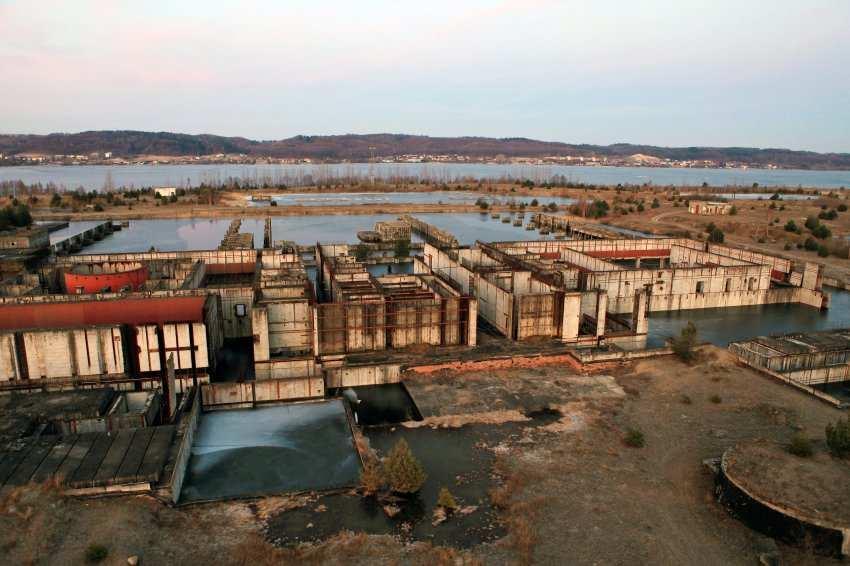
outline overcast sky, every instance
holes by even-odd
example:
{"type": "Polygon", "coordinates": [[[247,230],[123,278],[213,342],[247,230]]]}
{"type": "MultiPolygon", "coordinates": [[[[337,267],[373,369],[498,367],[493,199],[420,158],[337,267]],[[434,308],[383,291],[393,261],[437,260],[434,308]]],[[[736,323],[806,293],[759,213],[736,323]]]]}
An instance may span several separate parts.
{"type": "Polygon", "coordinates": [[[161,130],[278,139],[295,135],[387,132],[436,135],[520,136],[546,140],[605,144],[623,142],[663,145],[734,145],[850,152],[850,0],[622,1],[391,1],[347,0],[227,1],[104,1],[0,0],[0,133],[41,133],[107,129],[161,130]]]}

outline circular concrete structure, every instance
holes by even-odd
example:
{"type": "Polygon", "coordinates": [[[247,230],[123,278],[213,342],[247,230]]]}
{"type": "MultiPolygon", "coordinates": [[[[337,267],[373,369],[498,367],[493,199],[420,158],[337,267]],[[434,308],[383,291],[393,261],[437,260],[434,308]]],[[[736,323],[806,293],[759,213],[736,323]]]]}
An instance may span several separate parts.
{"type": "Polygon", "coordinates": [[[64,274],[65,287],[68,293],[75,294],[85,294],[105,292],[118,292],[127,290],[136,291],[140,289],[149,278],[149,271],[147,266],[138,262],[126,263],[80,264],[76,265],[69,271],[64,274]]]}
{"type": "Polygon", "coordinates": [[[737,516],[754,529],[789,543],[811,547],[816,553],[838,556],[850,554],[850,461],[832,458],[822,446],[810,458],[801,458],[788,453],[782,445],[762,440],[740,444],[727,450],[722,457],[719,479],[721,500],[737,516]]]}

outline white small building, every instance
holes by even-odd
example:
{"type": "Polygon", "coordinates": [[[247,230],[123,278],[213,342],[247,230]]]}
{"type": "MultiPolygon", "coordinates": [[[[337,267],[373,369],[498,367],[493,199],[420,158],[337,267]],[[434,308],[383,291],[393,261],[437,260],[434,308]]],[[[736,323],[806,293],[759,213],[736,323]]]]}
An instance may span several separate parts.
{"type": "Polygon", "coordinates": [[[732,205],[731,203],[721,202],[691,201],[689,204],[689,211],[691,214],[702,215],[727,215],[731,213],[732,205]]]}
{"type": "Polygon", "coordinates": [[[164,198],[169,198],[175,195],[177,190],[176,187],[158,187],[154,189],[155,195],[164,198]]]}

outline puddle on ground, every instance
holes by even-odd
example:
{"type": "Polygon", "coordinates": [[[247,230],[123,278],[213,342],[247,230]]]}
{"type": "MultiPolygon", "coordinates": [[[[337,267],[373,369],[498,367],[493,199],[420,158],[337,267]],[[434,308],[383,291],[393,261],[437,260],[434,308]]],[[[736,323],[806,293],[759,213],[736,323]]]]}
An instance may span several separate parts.
{"type": "Polygon", "coordinates": [[[365,532],[371,534],[394,534],[410,540],[419,540],[461,548],[468,548],[505,537],[506,531],[490,502],[489,493],[498,483],[492,472],[495,455],[492,448],[523,436],[525,428],[541,426],[556,421],[561,415],[557,410],[545,409],[528,415],[533,420],[522,423],[510,423],[498,426],[468,425],[457,429],[407,428],[400,426],[365,427],[363,432],[381,456],[386,455],[400,438],[404,438],[427,473],[426,483],[417,495],[402,506],[402,511],[392,519],[387,516],[377,501],[351,494],[339,494],[324,496],[304,507],[284,512],[271,518],[267,526],[267,539],[281,546],[321,541],[342,531],[365,532]],[[443,486],[449,489],[461,507],[476,506],[475,510],[465,515],[456,513],[439,525],[432,524],[438,493],[443,486]]]}

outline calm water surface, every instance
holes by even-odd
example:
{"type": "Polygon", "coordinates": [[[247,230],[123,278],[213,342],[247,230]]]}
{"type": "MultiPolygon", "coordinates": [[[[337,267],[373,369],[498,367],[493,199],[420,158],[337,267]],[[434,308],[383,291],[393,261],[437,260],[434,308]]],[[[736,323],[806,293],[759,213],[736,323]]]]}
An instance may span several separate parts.
{"type": "Polygon", "coordinates": [[[760,335],[779,334],[801,331],[813,331],[840,328],[850,328],[850,292],[831,288],[824,288],[831,296],[829,309],[824,311],[801,305],[771,305],[740,307],[724,309],[707,309],[650,314],[648,347],[662,346],[667,338],[679,334],[689,321],[693,322],[698,330],[700,340],[724,347],[731,342],[760,335]]]}
{"type": "MultiPolygon", "coordinates": [[[[501,195],[497,197],[489,194],[469,191],[434,191],[432,192],[369,192],[347,193],[342,192],[328,193],[295,193],[279,194],[272,197],[278,206],[332,206],[398,204],[436,204],[459,205],[474,204],[480,197],[493,204],[530,203],[534,198],[543,204],[555,203],[559,205],[569,205],[575,203],[576,199],[554,196],[515,196],[501,195]]],[[[249,201],[249,206],[260,207],[271,206],[268,201],[249,201]]]]}
{"type": "MultiPolygon", "coordinates": [[[[215,219],[169,219],[131,220],[129,226],[84,249],[81,254],[148,251],[153,246],[159,251],[179,251],[217,248],[232,219],[227,218],[215,219]]],[[[302,245],[314,244],[318,241],[327,242],[357,242],[356,233],[361,230],[371,230],[377,221],[395,220],[398,216],[390,214],[373,214],[369,215],[330,215],[274,217],[272,225],[274,240],[290,240],[302,245]]],[[[420,219],[452,232],[464,244],[471,244],[477,239],[486,241],[511,240],[527,240],[544,238],[536,231],[528,231],[523,227],[516,227],[511,223],[503,223],[498,219],[491,219],[488,214],[472,213],[444,214],[416,214],[420,219]]],[[[243,219],[241,231],[253,233],[255,246],[263,244],[264,218],[252,219],[243,219]]],[[[68,228],[53,234],[57,241],[90,227],[91,222],[71,222],[68,228]]],[[[531,215],[526,213],[524,223],[528,222],[531,215]]],[[[420,240],[414,236],[414,241],[420,240]]]]}
{"type": "Polygon", "coordinates": [[[106,183],[108,173],[116,187],[196,186],[202,183],[217,185],[233,179],[259,186],[264,183],[303,186],[317,182],[342,178],[390,179],[399,177],[440,182],[453,182],[466,179],[531,179],[538,183],[560,175],[572,182],[604,185],[652,183],[658,185],[699,186],[705,183],[711,186],[732,186],[751,187],[755,182],[761,186],[841,188],[850,186],[850,171],[821,171],[742,169],[695,169],[628,167],[604,167],[508,164],[401,164],[387,163],[311,165],[149,165],[127,166],[34,166],[0,167],[0,180],[21,180],[28,184],[51,182],[68,189],[75,189],[81,186],[88,190],[101,189],[106,183]]]}

